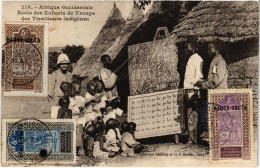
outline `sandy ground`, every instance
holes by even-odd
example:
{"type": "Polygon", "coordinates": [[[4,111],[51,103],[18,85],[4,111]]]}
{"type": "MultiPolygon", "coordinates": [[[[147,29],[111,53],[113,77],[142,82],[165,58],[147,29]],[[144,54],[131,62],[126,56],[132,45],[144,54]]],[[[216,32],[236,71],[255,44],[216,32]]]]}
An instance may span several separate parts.
{"type": "Polygon", "coordinates": [[[2,119],[8,119],[13,118],[11,119],[31,118],[39,118],[43,119],[46,118],[50,118],[50,114],[51,106],[46,97],[6,97],[2,96],[1,99],[1,105],[2,103],[1,110],[1,115],[2,119]]]}
{"type": "Polygon", "coordinates": [[[133,167],[140,166],[148,166],[152,167],[157,166],[163,167],[164,166],[191,166],[190,163],[192,162],[194,167],[196,164],[197,166],[208,165],[208,151],[205,147],[192,144],[183,144],[165,143],[159,144],[152,144],[148,145],[150,152],[143,152],[133,157],[129,157],[117,156],[113,158],[107,159],[96,159],[85,157],[86,156],[77,157],[77,166],[83,166],[81,167],[90,166],[101,166],[118,167],[129,166],[133,167]]]}

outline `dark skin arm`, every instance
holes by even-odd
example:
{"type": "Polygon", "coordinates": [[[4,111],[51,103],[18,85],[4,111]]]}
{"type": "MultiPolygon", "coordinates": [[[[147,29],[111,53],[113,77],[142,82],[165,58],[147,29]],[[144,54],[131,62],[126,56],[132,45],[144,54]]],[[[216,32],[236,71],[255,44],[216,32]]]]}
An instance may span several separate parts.
{"type": "Polygon", "coordinates": [[[103,151],[108,152],[104,147],[104,137],[100,137],[99,140],[100,145],[100,149],[103,151]]]}

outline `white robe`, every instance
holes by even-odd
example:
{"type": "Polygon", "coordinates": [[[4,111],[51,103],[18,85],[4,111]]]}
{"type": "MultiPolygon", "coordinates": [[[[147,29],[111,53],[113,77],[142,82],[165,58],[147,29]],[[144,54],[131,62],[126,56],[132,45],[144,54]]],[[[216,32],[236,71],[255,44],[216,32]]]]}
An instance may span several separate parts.
{"type": "Polygon", "coordinates": [[[184,89],[196,89],[196,87],[194,87],[194,84],[202,78],[203,78],[202,68],[203,66],[203,59],[196,53],[190,57],[186,66],[184,82],[184,89]]]}

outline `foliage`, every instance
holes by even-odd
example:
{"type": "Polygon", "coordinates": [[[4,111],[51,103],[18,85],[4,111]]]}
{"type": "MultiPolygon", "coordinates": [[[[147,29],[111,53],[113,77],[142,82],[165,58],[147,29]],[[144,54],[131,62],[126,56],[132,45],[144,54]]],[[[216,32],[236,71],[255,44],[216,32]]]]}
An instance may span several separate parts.
{"type": "MultiPolygon", "coordinates": [[[[77,46],[73,45],[71,46],[67,45],[62,49],[61,50],[62,52],[68,55],[69,59],[70,59],[71,63],[76,63],[81,57],[84,53],[85,52],[85,48],[81,45],[77,46]]],[[[48,72],[49,74],[58,69],[56,67],[58,56],[62,53],[60,52],[49,52],[49,58],[48,62],[49,62],[48,72]]]]}
{"type": "Polygon", "coordinates": [[[140,9],[145,10],[145,6],[150,4],[151,2],[151,0],[138,0],[138,2],[135,2],[138,4],[139,8],[140,9]]]}
{"type": "Polygon", "coordinates": [[[73,46],[67,45],[66,44],[65,49],[64,47],[61,51],[66,54],[67,54],[71,62],[72,63],[76,63],[83,54],[84,54],[85,50],[83,46],[81,45],[78,46],[72,45],[73,46]]]}
{"type": "Polygon", "coordinates": [[[48,60],[48,72],[50,75],[53,71],[57,70],[57,67],[56,66],[58,55],[61,53],[57,52],[49,52],[48,57],[49,57],[48,60]]]}

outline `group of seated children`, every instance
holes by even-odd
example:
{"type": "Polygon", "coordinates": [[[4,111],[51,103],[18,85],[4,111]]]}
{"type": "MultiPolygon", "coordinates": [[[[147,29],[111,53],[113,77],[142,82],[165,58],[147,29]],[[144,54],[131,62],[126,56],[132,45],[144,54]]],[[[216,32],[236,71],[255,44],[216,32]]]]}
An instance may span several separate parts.
{"type": "Polygon", "coordinates": [[[90,157],[107,158],[113,157],[120,153],[123,156],[135,156],[136,153],[140,153],[145,147],[135,140],[134,133],[136,128],[136,124],[132,122],[129,123],[125,121],[120,125],[119,121],[115,119],[111,118],[105,123],[101,120],[91,124],[87,126],[84,130],[85,136],[83,146],[85,153],[85,155],[90,157]],[[121,130],[120,132],[119,127],[121,130]]]}
{"type": "Polygon", "coordinates": [[[104,93],[104,89],[103,84],[101,80],[95,78],[93,81],[88,82],[87,87],[87,91],[84,97],[80,95],[81,89],[81,84],[78,82],[74,82],[70,83],[66,82],[62,82],[60,88],[64,94],[59,100],[59,105],[60,105],[57,109],[57,119],[76,119],[77,123],[77,155],[84,155],[105,158],[112,157],[119,153],[125,156],[133,156],[135,153],[140,152],[143,146],[136,142],[134,136],[134,132],[136,127],[135,123],[131,123],[123,122],[120,127],[120,124],[118,120],[116,120],[116,115],[122,116],[123,111],[118,107],[119,103],[119,97],[114,97],[107,99],[104,93]],[[120,133],[119,127],[122,128],[120,133]]]}

